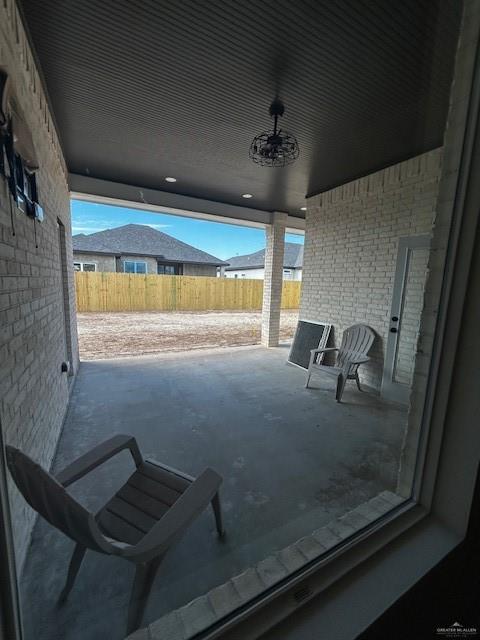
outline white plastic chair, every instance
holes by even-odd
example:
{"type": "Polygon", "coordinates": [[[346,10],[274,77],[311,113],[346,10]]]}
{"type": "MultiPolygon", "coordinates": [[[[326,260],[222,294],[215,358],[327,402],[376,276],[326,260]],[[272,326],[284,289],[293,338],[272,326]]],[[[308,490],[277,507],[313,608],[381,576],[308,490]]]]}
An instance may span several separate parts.
{"type": "Polygon", "coordinates": [[[373,330],[366,325],[360,324],[356,324],[346,329],[343,334],[340,348],[320,348],[311,350],[311,353],[305,386],[308,388],[311,376],[314,372],[323,373],[336,377],[337,381],[336,394],[336,399],[339,403],[342,397],[346,382],[349,378],[355,380],[358,388],[361,391],[360,383],[358,375],[358,367],[369,360],[368,353],[374,340],[375,335],[373,330]],[[322,363],[324,353],[337,351],[336,361],[334,365],[326,365],[322,363]]]}
{"type": "Polygon", "coordinates": [[[212,502],[219,537],[224,535],[218,491],[222,477],[211,469],[206,469],[197,479],[152,460],[144,460],[134,437],[126,435],[116,435],[77,459],[55,477],[20,451],[10,446],[6,447],[7,462],[16,485],[28,503],[50,523],[76,542],[68,571],[66,583],[59,599],[60,603],[65,601],[72,587],[87,549],[124,558],[135,564],[136,569],[128,613],[127,636],[139,626],[154,577],[165,554],[178,540],[192,522],[212,502]],[[107,504],[94,516],[66,491],[67,487],[124,449],[129,449],[136,467],[135,471],[107,504]]]}

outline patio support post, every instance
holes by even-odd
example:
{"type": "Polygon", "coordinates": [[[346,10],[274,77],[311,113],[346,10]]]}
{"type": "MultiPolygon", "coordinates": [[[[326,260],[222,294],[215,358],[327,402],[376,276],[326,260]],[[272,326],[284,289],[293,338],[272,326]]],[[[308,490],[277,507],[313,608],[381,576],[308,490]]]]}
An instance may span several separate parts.
{"type": "Polygon", "coordinates": [[[266,243],[263,296],[261,342],[264,347],[276,347],[279,343],[280,316],[283,276],[283,270],[285,235],[285,229],[288,217],[286,213],[274,212],[271,219],[271,224],[266,227],[266,243]]]}

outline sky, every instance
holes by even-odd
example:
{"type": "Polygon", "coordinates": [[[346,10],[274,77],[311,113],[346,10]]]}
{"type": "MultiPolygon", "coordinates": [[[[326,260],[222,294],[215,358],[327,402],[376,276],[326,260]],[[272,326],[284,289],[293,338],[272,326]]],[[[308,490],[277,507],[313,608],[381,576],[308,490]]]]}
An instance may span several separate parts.
{"type": "MultiPolygon", "coordinates": [[[[192,219],[185,217],[166,214],[154,213],[121,207],[71,200],[72,230],[73,235],[81,233],[89,234],[131,223],[144,224],[163,232],[221,259],[252,253],[265,247],[265,231],[261,229],[192,219]]],[[[286,241],[303,244],[303,235],[286,234],[286,241]]]]}

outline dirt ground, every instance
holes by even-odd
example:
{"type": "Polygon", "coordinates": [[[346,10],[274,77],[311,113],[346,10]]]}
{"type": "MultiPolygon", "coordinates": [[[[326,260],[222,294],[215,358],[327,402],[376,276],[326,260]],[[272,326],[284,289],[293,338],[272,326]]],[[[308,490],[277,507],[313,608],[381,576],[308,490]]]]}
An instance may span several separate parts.
{"type": "MultiPolygon", "coordinates": [[[[86,360],[110,358],[194,349],[258,344],[260,340],[261,322],[261,312],[243,312],[214,311],[210,312],[168,312],[78,313],[79,346],[81,359],[86,360]]],[[[298,317],[298,310],[284,310],[281,315],[280,341],[290,341],[293,337],[298,317]]]]}

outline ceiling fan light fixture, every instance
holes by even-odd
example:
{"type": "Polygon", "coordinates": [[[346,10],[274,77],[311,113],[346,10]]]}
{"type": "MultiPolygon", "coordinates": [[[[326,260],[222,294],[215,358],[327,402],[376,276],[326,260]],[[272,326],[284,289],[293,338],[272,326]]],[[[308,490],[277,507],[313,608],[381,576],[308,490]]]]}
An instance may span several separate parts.
{"type": "Polygon", "coordinates": [[[286,130],[278,128],[278,118],[282,116],[285,110],[283,103],[279,99],[275,99],[270,106],[269,111],[270,115],[274,118],[274,126],[273,130],[268,130],[261,133],[254,138],[250,146],[249,156],[254,162],[263,166],[282,167],[292,163],[298,158],[299,152],[299,148],[296,138],[286,130]]]}

